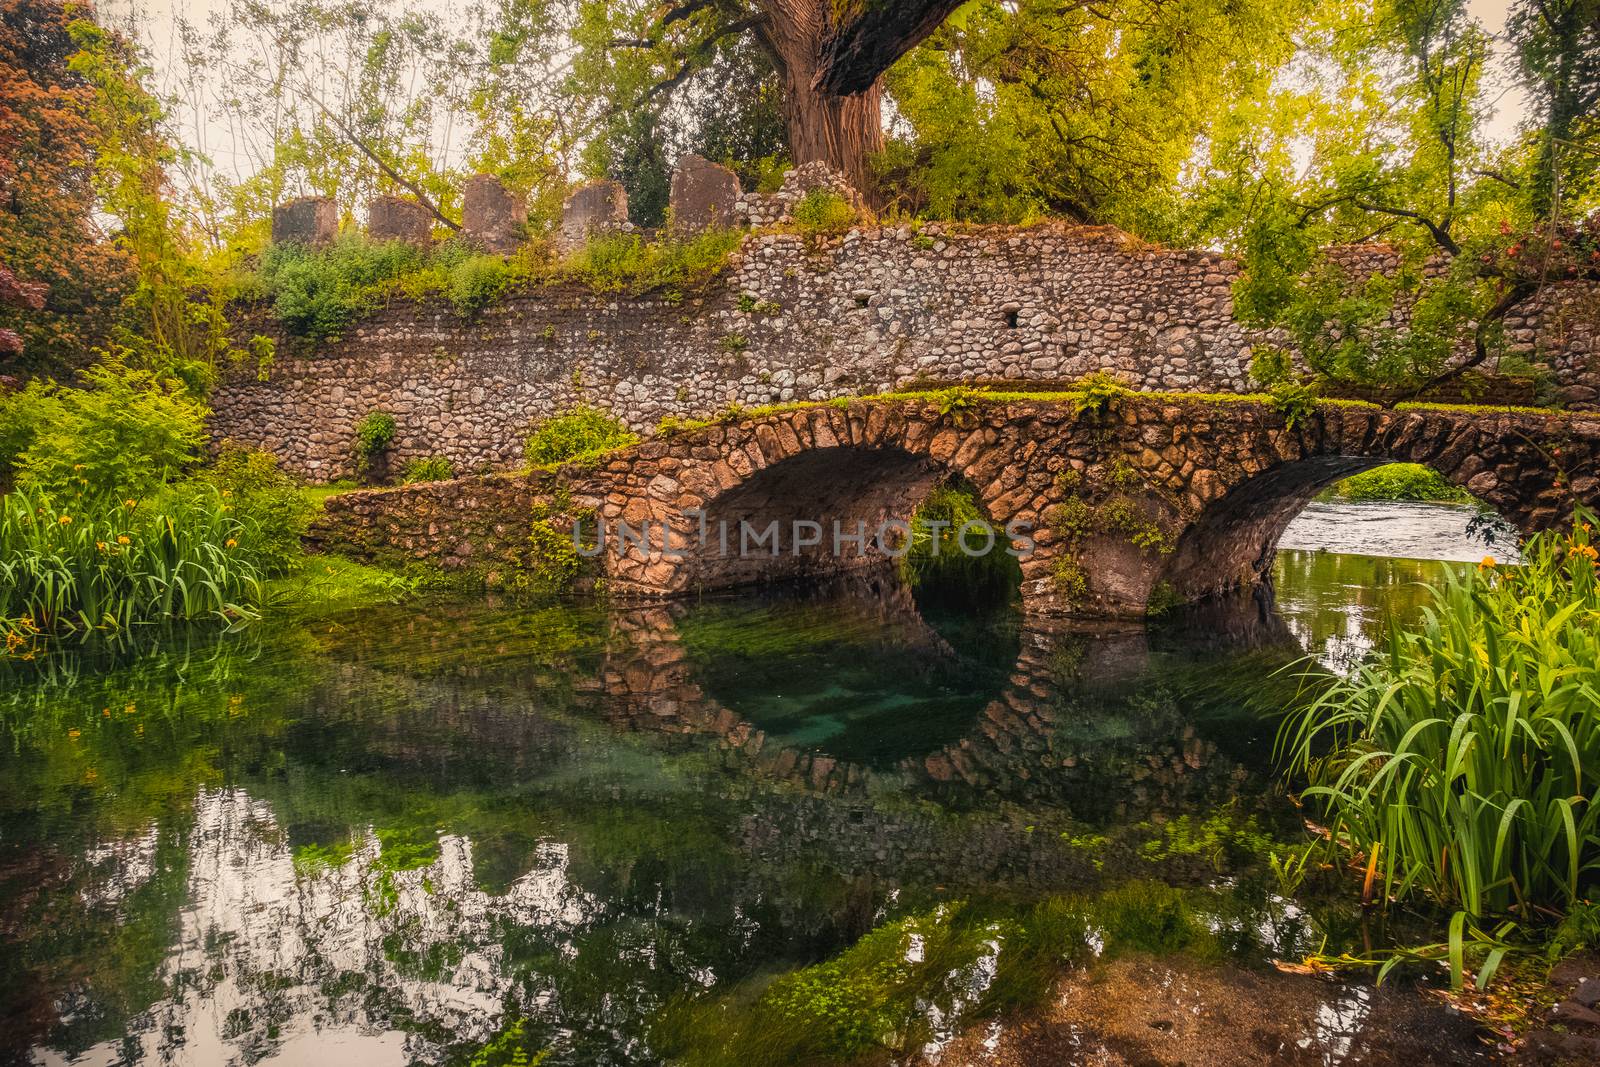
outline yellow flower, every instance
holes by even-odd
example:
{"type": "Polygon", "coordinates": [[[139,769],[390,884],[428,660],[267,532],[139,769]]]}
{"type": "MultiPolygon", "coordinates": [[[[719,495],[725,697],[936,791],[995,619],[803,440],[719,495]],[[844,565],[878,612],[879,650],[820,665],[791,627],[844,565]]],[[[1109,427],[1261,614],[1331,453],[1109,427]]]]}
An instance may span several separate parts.
{"type": "Polygon", "coordinates": [[[1485,556],[1479,564],[1479,569],[1482,570],[1492,569],[1496,564],[1496,562],[1492,556],[1485,556]]]}
{"type": "Polygon", "coordinates": [[[137,501],[133,499],[128,499],[124,501],[124,506],[131,509],[137,506],[137,501]]]}
{"type": "Polygon", "coordinates": [[[72,522],[70,515],[61,515],[57,521],[62,525],[66,525],[72,522]]]}
{"type": "Polygon", "coordinates": [[[120,545],[127,545],[131,543],[130,538],[125,535],[119,535],[116,542],[120,545]]]}
{"type": "Polygon", "coordinates": [[[107,543],[103,541],[96,541],[96,546],[97,550],[103,553],[107,551],[108,547],[107,543]]]}
{"type": "Polygon", "coordinates": [[[236,547],[237,543],[235,539],[229,538],[225,543],[225,547],[230,548],[236,547]]]}
{"type": "Polygon", "coordinates": [[[80,735],[80,731],[76,729],[69,729],[68,734],[69,738],[73,739],[77,739],[80,735]]]}

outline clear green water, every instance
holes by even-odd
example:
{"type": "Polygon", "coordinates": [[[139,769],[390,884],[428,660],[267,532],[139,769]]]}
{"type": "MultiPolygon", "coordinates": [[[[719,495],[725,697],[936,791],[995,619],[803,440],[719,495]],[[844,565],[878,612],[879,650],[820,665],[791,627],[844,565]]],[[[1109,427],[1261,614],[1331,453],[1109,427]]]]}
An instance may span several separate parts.
{"type": "MultiPolygon", "coordinates": [[[[160,652],[62,656],[42,675],[6,674],[0,705],[0,1063],[463,1063],[513,1017],[549,1063],[650,1063],[662,1055],[661,1019],[687,1004],[757,989],[766,978],[839,955],[876,926],[959,899],[1022,907],[1051,893],[1095,894],[1132,879],[1200,892],[1212,933],[1241,967],[1358,942],[1357,916],[1342,903],[1284,899],[1261,874],[1261,841],[1296,837],[1296,815],[1271,782],[1272,712],[1296,684],[1278,670],[1311,650],[1333,660],[1370,640],[1387,611],[1408,612],[1440,564],[1294,552],[1280,558],[1276,614],[1253,604],[1172,619],[1149,631],[1087,634],[1025,626],[1008,604],[919,603],[893,581],[847,583],[806,596],[747,596],[627,611],[472,602],[426,603],[180,640],[160,652]]],[[[946,1015],[974,1000],[953,987],[939,1004],[946,1015]]]]}

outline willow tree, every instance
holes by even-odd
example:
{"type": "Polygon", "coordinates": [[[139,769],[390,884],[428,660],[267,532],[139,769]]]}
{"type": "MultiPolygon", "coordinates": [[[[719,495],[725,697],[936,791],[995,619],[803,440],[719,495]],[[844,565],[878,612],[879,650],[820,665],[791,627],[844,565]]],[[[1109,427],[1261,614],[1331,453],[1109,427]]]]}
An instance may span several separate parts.
{"type": "Polygon", "coordinates": [[[735,35],[749,35],[769,57],[782,89],[782,109],[789,150],[795,163],[824,160],[863,190],[873,186],[871,158],[883,149],[882,77],[893,63],[932,33],[963,0],[688,0],[663,12],[655,3],[587,3],[591,73],[632,69],[635,77],[610,82],[623,88],[617,98],[619,108],[647,107],[682,86],[715,55],[720,43],[735,35]],[[617,51],[632,51],[633,59],[611,60],[617,51]]]}

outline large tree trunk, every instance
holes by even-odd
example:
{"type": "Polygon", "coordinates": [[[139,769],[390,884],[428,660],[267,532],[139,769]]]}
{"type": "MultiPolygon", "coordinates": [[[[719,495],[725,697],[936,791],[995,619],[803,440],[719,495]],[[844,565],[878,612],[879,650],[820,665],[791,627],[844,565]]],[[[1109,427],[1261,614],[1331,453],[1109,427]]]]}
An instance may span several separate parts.
{"type": "Polygon", "coordinates": [[[881,117],[881,88],[875,84],[864,92],[844,97],[821,93],[811,86],[814,70],[801,72],[798,77],[786,74],[783,101],[783,111],[790,150],[796,165],[820,159],[845,176],[853,187],[872,200],[876,180],[870,159],[885,148],[881,117]]]}
{"type": "Polygon", "coordinates": [[[796,164],[821,160],[838,170],[871,201],[875,184],[870,158],[884,147],[881,113],[881,76],[893,62],[931,33],[962,0],[907,0],[867,4],[864,11],[843,24],[834,24],[835,0],[762,0],[760,6],[768,18],[757,28],[759,38],[773,58],[784,81],[784,114],[790,149],[796,164]]]}

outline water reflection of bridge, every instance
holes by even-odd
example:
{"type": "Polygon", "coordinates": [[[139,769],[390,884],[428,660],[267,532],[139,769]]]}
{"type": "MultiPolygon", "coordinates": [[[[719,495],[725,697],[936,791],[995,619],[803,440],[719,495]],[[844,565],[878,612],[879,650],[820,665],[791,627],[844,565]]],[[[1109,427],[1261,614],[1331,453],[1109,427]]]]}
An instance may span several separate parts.
{"type": "MultiPolygon", "coordinates": [[[[630,731],[707,737],[753,773],[819,792],[863,793],[884,786],[952,800],[967,792],[1020,800],[1049,796],[1087,808],[1138,805],[1142,797],[1159,790],[1165,803],[1236,777],[1237,765],[1219,759],[1216,745],[1185,719],[1170,678],[1152,678],[1152,663],[1174,650],[1178,661],[1197,650],[1253,656],[1254,666],[1287,664],[1302,653],[1283,622],[1259,592],[1207,603],[1158,630],[1136,627],[1084,629],[1031,616],[1018,624],[1015,659],[994,692],[972,704],[959,735],[908,753],[886,768],[849,758],[820,745],[785,744],[760,726],[760,708],[740,708],[709,691],[680,630],[699,608],[681,601],[613,616],[604,685],[609,718],[630,731]],[[1121,776],[1128,760],[1144,766],[1131,777],[1144,784],[1095,796],[1094,779],[1121,776]]],[[[896,653],[910,664],[959,655],[949,642],[922,618],[910,589],[882,575],[866,579],[838,579],[819,592],[833,612],[858,614],[863,630],[888,629],[904,638],[896,653]]]]}

